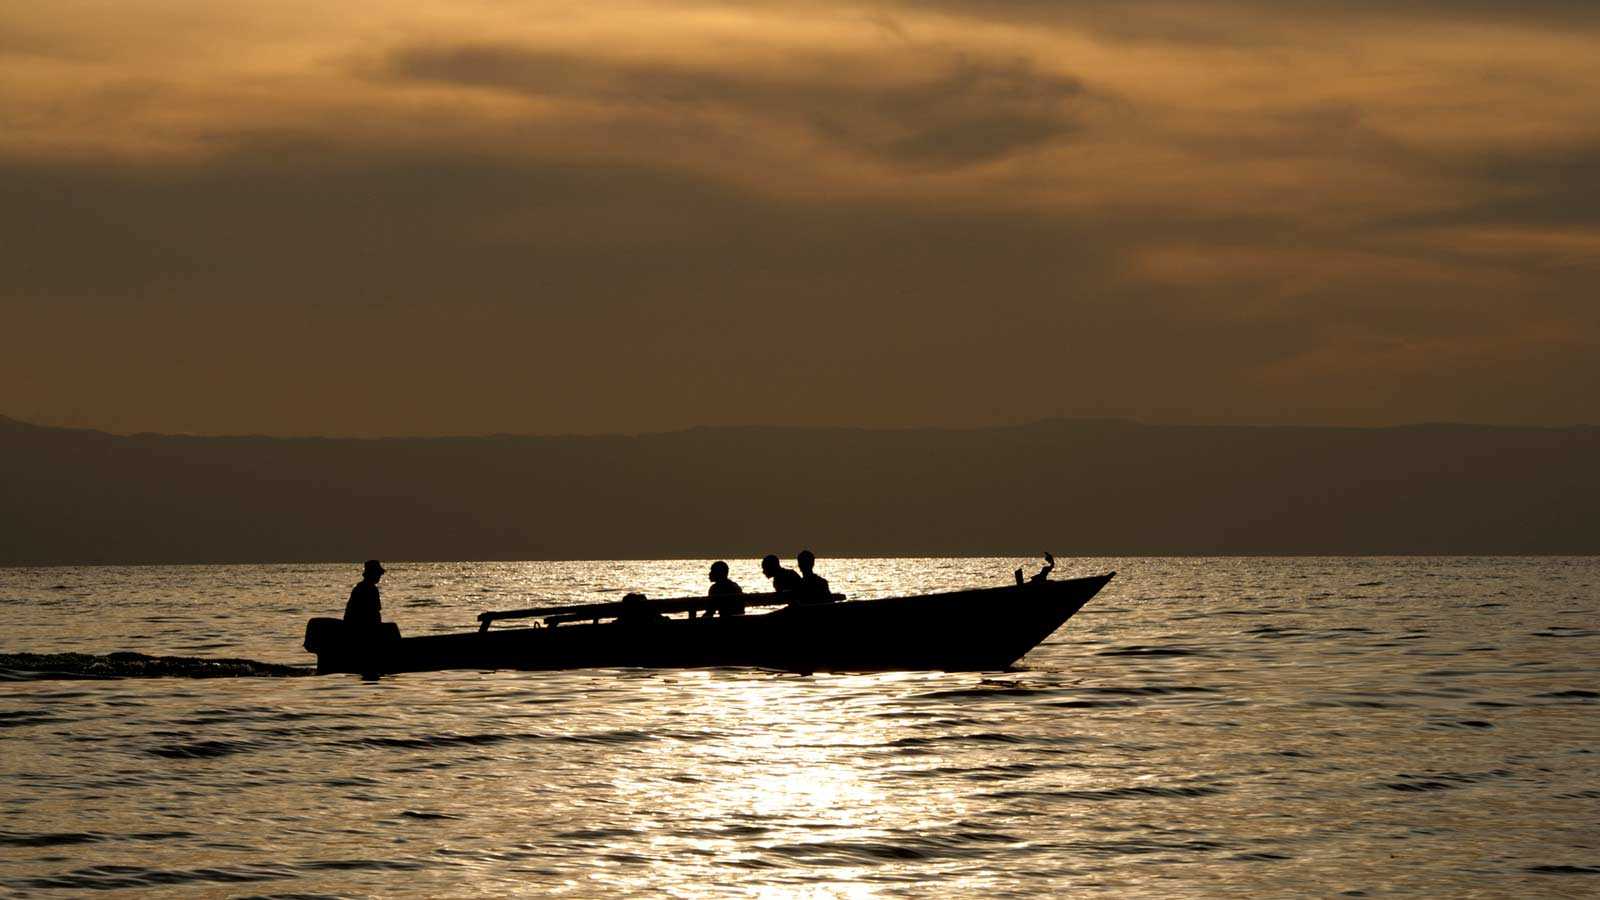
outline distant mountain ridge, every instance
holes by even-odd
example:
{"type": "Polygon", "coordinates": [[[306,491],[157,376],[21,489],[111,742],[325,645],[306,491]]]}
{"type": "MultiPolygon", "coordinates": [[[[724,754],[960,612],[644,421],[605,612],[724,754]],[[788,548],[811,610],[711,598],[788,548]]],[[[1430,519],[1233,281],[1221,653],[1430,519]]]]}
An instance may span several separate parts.
{"type": "Polygon", "coordinates": [[[1054,420],[1013,427],[916,429],[710,427],[635,436],[420,438],[301,438],[128,435],[32,425],[0,415],[0,564],[396,560],[755,556],[810,546],[822,555],[1033,555],[1047,548],[1061,555],[1355,554],[1592,554],[1600,551],[1600,427],[1541,428],[1439,424],[1380,428],[1143,424],[1120,420],[1054,420]]]}

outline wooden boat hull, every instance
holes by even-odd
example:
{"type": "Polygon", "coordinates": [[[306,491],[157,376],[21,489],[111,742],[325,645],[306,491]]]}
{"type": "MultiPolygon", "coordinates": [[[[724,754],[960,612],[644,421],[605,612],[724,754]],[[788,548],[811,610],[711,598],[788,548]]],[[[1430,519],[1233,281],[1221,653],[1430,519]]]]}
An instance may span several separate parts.
{"type": "Polygon", "coordinates": [[[904,670],[986,671],[1008,668],[1060,627],[1112,579],[1111,575],[935,594],[782,608],[772,613],[723,618],[671,619],[641,624],[613,622],[400,638],[354,645],[319,646],[318,669],[323,672],[388,673],[460,669],[550,670],[605,667],[687,668],[700,667],[755,667],[808,673],[904,670]]]}

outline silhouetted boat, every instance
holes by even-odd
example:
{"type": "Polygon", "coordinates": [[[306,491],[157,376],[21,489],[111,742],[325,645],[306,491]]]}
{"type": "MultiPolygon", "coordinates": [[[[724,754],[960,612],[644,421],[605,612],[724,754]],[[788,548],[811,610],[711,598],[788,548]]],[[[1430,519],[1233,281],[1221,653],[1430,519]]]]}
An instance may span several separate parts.
{"type": "MultiPolygon", "coordinates": [[[[933,594],[799,606],[789,605],[771,613],[728,617],[670,618],[644,622],[610,621],[624,612],[620,603],[549,607],[481,615],[478,632],[401,638],[391,624],[388,635],[356,640],[338,619],[313,619],[307,624],[306,649],[317,654],[320,672],[386,673],[460,669],[548,670],[599,667],[754,667],[798,672],[916,670],[979,671],[1007,669],[1065,623],[1115,575],[1099,576],[933,594]],[[489,630],[491,622],[514,618],[543,618],[543,627],[489,630]]],[[[659,613],[707,609],[718,600],[699,597],[643,601],[642,607],[659,613]]],[[[790,603],[768,595],[742,595],[745,606],[769,606],[790,603]]]]}

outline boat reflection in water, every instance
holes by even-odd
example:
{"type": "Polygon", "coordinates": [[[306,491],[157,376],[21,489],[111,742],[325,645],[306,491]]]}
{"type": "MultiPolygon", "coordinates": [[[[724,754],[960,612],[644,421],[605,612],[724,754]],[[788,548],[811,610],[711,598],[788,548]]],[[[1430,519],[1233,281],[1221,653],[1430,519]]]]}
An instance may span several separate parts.
{"type": "Polygon", "coordinates": [[[756,615],[675,619],[664,614],[708,610],[719,601],[705,597],[643,601],[656,615],[635,622],[639,601],[482,613],[478,632],[401,638],[397,632],[359,632],[332,618],[309,621],[304,646],[318,657],[318,671],[372,674],[458,669],[517,669],[755,667],[806,673],[911,670],[980,671],[1007,669],[1060,627],[1115,576],[1109,575],[872,600],[790,605],[788,595],[744,595],[746,607],[783,605],[778,611],[756,615]],[[514,619],[540,619],[536,627],[491,630],[492,623],[514,619]]]}

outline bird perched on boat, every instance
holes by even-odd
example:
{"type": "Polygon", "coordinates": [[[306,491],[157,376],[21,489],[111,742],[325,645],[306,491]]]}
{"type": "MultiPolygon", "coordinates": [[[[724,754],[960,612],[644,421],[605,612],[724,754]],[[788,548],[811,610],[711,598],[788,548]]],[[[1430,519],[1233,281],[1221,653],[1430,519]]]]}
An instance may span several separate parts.
{"type": "Polygon", "coordinates": [[[1047,552],[1043,555],[1047,563],[1038,573],[1025,581],[1022,568],[1017,568],[1013,574],[1018,585],[1029,584],[1040,584],[1046,581],[1053,570],[1055,563],[1052,553],[1047,552]]]}

